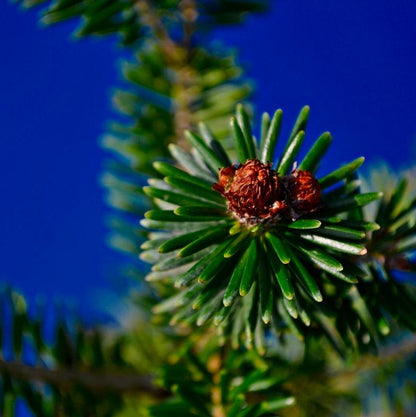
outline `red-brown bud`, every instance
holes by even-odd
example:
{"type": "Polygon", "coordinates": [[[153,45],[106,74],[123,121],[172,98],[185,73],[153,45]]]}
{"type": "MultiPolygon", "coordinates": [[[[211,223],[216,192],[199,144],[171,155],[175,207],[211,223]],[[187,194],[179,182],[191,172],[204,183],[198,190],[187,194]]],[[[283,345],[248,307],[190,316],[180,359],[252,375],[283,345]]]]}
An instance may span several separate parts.
{"type": "Polygon", "coordinates": [[[220,169],[219,174],[219,182],[213,185],[213,189],[225,196],[225,194],[229,189],[234,179],[235,173],[237,168],[233,165],[230,166],[225,168],[220,169]]]}
{"type": "Polygon", "coordinates": [[[271,168],[271,164],[264,164],[256,159],[249,159],[245,164],[241,164],[237,167],[233,166],[221,169],[219,173],[219,182],[213,185],[213,189],[221,193],[228,201],[228,208],[235,216],[241,220],[252,224],[267,222],[271,220],[280,218],[288,209],[284,200],[284,196],[280,182],[276,171],[271,168]]]}
{"type": "Polygon", "coordinates": [[[295,213],[299,215],[314,211],[319,208],[321,200],[321,189],[319,183],[313,175],[313,174],[308,171],[298,171],[294,170],[289,176],[282,178],[286,191],[287,202],[295,212],[295,213]]]}

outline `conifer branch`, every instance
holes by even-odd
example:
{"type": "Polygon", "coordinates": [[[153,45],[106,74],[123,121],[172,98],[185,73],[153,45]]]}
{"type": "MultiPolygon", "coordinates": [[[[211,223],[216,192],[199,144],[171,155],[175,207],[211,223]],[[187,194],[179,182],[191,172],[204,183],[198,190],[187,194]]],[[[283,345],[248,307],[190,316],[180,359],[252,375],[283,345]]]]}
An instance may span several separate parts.
{"type": "Polygon", "coordinates": [[[214,384],[211,390],[211,398],[213,406],[213,410],[212,413],[213,417],[226,417],[226,412],[223,405],[223,399],[221,393],[220,383],[221,375],[221,371],[223,368],[223,348],[221,351],[212,355],[209,361],[208,365],[208,369],[213,375],[213,382],[214,384]]]}
{"type": "Polygon", "coordinates": [[[192,37],[195,31],[196,27],[196,22],[198,15],[197,5],[196,5],[194,0],[182,0],[179,5],[179,8],[183,23],[183,44],[189,54],[191,50],[191,45],[192,37]]]}
{"type": "MultiPolygon", "coordinates": [[[[345,392],[355,387],[357,379],[366,372],[370,372],[387,368],[396,362],[407,360],[416,353],[416,336],[410,336],[399,342],[381,349],[378,355],[370,354],[360,356],[351,366],[346,366],[341,369],[321,371],[313,373],[308,375],[302,374],[285,383],[284,387],[290,391],[301,402],[304,400],[318,403],[322,406],[329,407],[327,399],[328,392],[331,391],[329,387],[335,388],[335,392],[345,392]]],[[[334,411],[331,407],[331,415],[334,411]]]]}
{"type": "Polygon", "coordinates": [[[357,377],[358,372],[369,371],[373,369],[385,367],[387,365],[397,361],[404,360],[412,355],[416,354],[416,336],[410,336],[402,341],[382,349],[378,355],[362,355],[352,366],[342,370],[333,372],[329,374],[329,377],[335,380],[343,380],[346,378],[357,377]]]}
{"type": "MultiPolygon", "coordinates": [[[[414,195],[410,201],[404,179],[382,203],[373,219],[361,208],[382,197],[378,192],[363,193],[355,170],[364,162],[361,157],[320,178],[315,173],[332,140],[329,132],[322,133],[296,169],[310,109],[303,107],[280,158],[272,165],[281,122],[281,111],[263,115],[259,144],[253,135],[249,116],[240,105],[230,124],[234,150],[220,143],[226,134],[224,121],[234,103],[244,100],[252,89],[240,79],[241,70],[228,54],[211,51],[193,38],[206,28],[240,22],[247,12],[264,10],[268,0],[179,0],[173,1],[133,0],[14,0],[28,7],[48,2],[42,22],[50,23],[83,18],[76,36],[119,34],[121,45],[135,47],[138,64],[128,64],[124,75],[135,91],[119,92],[115,99],[119,111],[134,122],[129,126],[115,124],[105,146],[122,158],[111,162],[104,185],[110,189],[109,204],[126,215],[112,219],[117,233],[113,245],[135,255],[142,240],[141,260],[153,263],[153,271],[146,276],[152,291],[140,298],[144,310],[161,301],[153,310],[158,323],[176,344],[175,360],[163,361],[166,344],[139,337],[128,340],[126,356],[122,337],[108,347],[99,331],[90,338],[86,331],[68,332],[64,323],[57,323],[56,339],[50,349],[42,339],[43,314],[32,320],[23,298],[9,297],[12,316],[12,349],[19,359],[27,337],[33,341],[38,356],[36,365],[0,359],[0,415],[14,416],[14,401],[23,399],[35,415],[45,415],[43,399],[57,401],[55,415],[111,415],[102,408],[104,401],[120,415],[131,415],[123,403],[125,393],[152,398],[150,417],[173,415],[224,417],[265,417],[296,403],[310,415],[335,415],[340,396],[348,397],[357,383],[357,375],[364,371],[372,380],[405,362],[409,370],[416,351],[416,337],[412,336],[382,348],[377,356],[366,354],[389,334],[393,318],[396,329],[416,331],[415,290],[396,280],[392,270],[415,272],[414,253],[415,247],[414,195]],[[266,355],[268,349],[289,348],[291,334],[306,342],[301,364],[289,358],[266,355]],[[155,202],[141,223],[150,231],[138,230],[137,221],[148,204],[141,190],[142,174],[153,172],[150,163],[155,158],[157,175],[142,191],[155,202]],[[320,353],[321,346],[307,342],[325,339],[349,362],[332,362],[333,356],[320,353]],[[192,341],[167,329],[168,320],[173,325],[183,325],[193,333],[192,341]],[[128,368],[127,363],[144,361],[140,353],[150,358],[151,371],[128,368]],[[176,166],[159,160],[168,157],[167,143],[176,142],[170,149],[176,166]],[[40,364],[46,350],[56,362],[48,366],[40,364]],[[205,331],[209,319],[217,326],[218,332],[205,331]],[[190,346],[206,339],[210,342],[198,350],[190,346]],[[157,386],[152,373],[157,361],[157,386]],[[80,405],[73,397],[82,391],[80,405]],[[352,352],[363,352],[363,356],[348,356],[352,352]],[[136,348],[144,342],[142,352],[136,348]]],[[[142,280],[141,269],[128,271],[142,280]]],[[[301,415],[289,410],[282,415],[301,415]]]]}
{"type": "Polygon", "coordinates": [[[167,30],[159,17],[152,7],[148,0],[139,0],[134,3],[134,6],[138,13],[142,22],[152,31],[154,36],[157,40],[162,48],[166,56],[170,58],[173,62],[175,59],[175,51],[177,47],[175,43],[171,38],[167,30]]]}
{"type": "Polygon", "coordinates": [[[158,15],[148,0],[139,0],[135,3],[135,7],[143,23],[149,27],[153,34],[162,51],[166,64],[174,70],[173,79],[173,88],[175,101],[175,105],[173,119],[174,123],[175,141],[183,146],[187,146],[184,140],[184,131],[190,129],[192,116],[191,111],[191,103],[195,100],[195,96],[192,92],[196,84],[192,68],[188,65],[192,55],[192,37],[195,30],[195,22],[197,15],[197,11],[195,3],[191,0],[180,1],[179,9],[182,20],[183,39],[182,44],[174,41],[158,15]]]}
{"type": "Polygon", "coordinates": [[[121,373],[106,373],[90,372],[74,369],[67,369],[63,368],[55,369],[49,369],[39,366],[32,366],[16,361],[10,362],[0,359],[0,372],[9,374],[12,378],[27,381],[48,383],[53,386],[65,389],[77,384],[92,391],[99,392],[108,391],[122,393],[144,393],[156,398],[166,398],[170,394],[166,391],[153,385],[153,378],[149,376],[121,373]]]}

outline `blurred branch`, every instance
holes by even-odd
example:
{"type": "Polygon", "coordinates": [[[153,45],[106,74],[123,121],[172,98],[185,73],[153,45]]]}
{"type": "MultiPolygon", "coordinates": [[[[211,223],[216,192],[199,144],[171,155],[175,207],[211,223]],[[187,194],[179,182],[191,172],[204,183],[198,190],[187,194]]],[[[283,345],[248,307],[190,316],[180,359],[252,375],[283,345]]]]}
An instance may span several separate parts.
{"type": "Polygon", "coordinates": [[[149,376],[115,373],[94,373],[72,369],[67,369],[61,368],[54,370],[38,366],[30,366],[20,362],[7,362],[0,358],[0,372],[9,374],[12,378],[21,379],[27,381],[35,381],[48,383],[56,387],[67,388],[73,385],[79,385],[94,391],[109,391],[123,393],[144,393],[157,398],[164,398],[170,395],[168,392],[153,385],[153,378],[149,376]]]}
{"type": "Polygon", "coordinates": [[[323,409],[325,408],[329,415],[335,415],[335,405],[336,401],[331,402],[330,393],[342,393],[344,396],[352,387],[356,386],[357,378],[361,378],[364,372],[383,368],[397,361],[404,361],[411,356],[416,353],[416,336],[413,335],[400,342],[381,349],[379,355],[363,355],[350,366],[346,366],[341,369],[333,370],[325,370],[312,373],[306,376],[304,375],[290,379],[292,380],[284,385],[297,399],[299,403],[308,404],[316,404],[323,409]]]}
{"type": "Polygon", "coordinates": [[[191,50],[191,45],[192,37],[195,31],[196,27],[196,22],[198,15],[197,5],[196,5],[194,0],[182,0],[179,5],[179,7],[183,23],[183,43],[186,49],[189,51],[191,50]]]}
{"type": "Polygon", "coordinates": [[[416,353],[416,336],[412,335],[399,343],[386,347],[380,351],[379,355],[364,355],[349,368],[334,372],[329,374],[329,378],[338,379],[353,377],[359,372],[385,366],[390,363],[400,360],[404,360],[408,357],[416,353]]]}
{"type": "Polygon", "coordinates": [[[213,384],[211,392],[211,399],[213,406],[213,417],[226,417],[226,412],[223,405],[223,401],[225,400],[222,396],[220,385],[221,379],[221,372],[224,366],[223,361],[224,351],[222,348],[221,351],[212,355],[208,363],[208,369],[213,376],[213,384]]]}
{"type": "Polygon", "coordinates": [[[142,22],[150,28],[153,33],[155,37],[159,42],[164,52],[169,58],[174,59],[176,46],[175,42],[171,38],[167,30],[159,17],[152,7],[148,0],[139,0],[134,3],[134,6],[138,13],[140,17],[142,22]]]}
{"type": "Polygon", "coordinates": [[[191,128],[191,104],[195,99],[194,88],[197,84],[192,70],[189,65],[192,54],[192,37],[195,30],[195,24],[198,13],[195,2],[191,0],[182,0],[179,5],[183,34],[183,43],[178,43],[173,40],[163,22],[148,0],[138,0],[134,5],[142,20],[152,31],[161,48],[167,65],[174,69],[173,80],[175,105],[174,112],[174,129],[176,138],[176,142],[187,148],[187,144],[183,136],[184,131],[191,128]]]}

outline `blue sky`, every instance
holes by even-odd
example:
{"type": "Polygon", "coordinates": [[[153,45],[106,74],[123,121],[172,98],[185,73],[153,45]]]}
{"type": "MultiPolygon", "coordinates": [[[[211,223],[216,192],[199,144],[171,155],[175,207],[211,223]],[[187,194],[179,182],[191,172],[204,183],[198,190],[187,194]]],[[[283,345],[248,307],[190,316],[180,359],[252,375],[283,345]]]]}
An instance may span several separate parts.
{"type": "MultiPolygon", "coordinates": [[[[105,304],[102,290],[117,287],[116,272],[120,257],[105,245],[106,228],[103,220],[108,212],[98,180],[105,155],[97,144],[107,122],[114,116],[111,107],[111,89],[120,84],[119,63],[123,53],[111,39],[76,42],[70,39],[72,24],[46,29],[39,29],[35,12],[23,13],[13,4],[0,2],[0,121],[1,125],[0,180],[0,249],[1,255],[0,282],[8,282],[31,297],[36,294],[73,302],[86,311],[105,304]]],[[[416,95],[416,2],[409,0],[386,1],[326,0],[274,0],[271,14],[249,18],[244,26],[217,31],[214,38],[240,50],[239,55],[258,90],[254,98],[258,111],[271,111],[280,106],[284,112],[284,133],[288,131],[299,109],[305,104],[311,105],[311,119],[308,135],[310,141],[323,131],[330,130],[336,140],[327,158],[328,169],[361,155],[366,156],[368,165],[382,159],[398,168],[414,164],[416,155],[416,125],[415,121],[416,95]]]]}

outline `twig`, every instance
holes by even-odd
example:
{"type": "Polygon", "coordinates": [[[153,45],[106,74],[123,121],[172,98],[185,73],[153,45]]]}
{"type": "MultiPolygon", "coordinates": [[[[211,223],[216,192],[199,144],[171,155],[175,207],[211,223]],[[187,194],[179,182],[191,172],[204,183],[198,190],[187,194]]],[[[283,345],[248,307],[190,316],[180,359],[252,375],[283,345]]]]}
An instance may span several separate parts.
{"type": "Polygon", "coordinates": [[[169,34],[158,15],[155,12],[148,0],[139,0],[134,3],[134,8],[136,9],[142,23],[149,27],[158,41],[165,55],[172,62],[170,63],[177,61],[176,54],[177,45],[172,39],[169,34]]]}
{"type": "Polygon", "coordinates": [[[226,413],[224,409],[223,403],[223,399],[221,393],[220,382],[221,378],[220,374],[223,364],[223,360],[222,356],[224,351],[221,348],[221,352],[215,354],[210,357],[208,364],[208,368],[209,372],[213,375],[213,381],[214,385],[211,391],[211,398],[213,406],[212,411],[212,417],[226,417],[226,413]]]}
{"type": "Polygon", "coordinates": [[[386,365],[388,363],[403,359],[416,353],[416,336],[410,336],[400,343],[383,348],[378,355],[365,355],[355,362],[352,367],[333,372],[329,374],[329,377],[334,379],[356,375],[358,371],[362,372],[363,371],[381,367],[386,365]]]}
{"type": "Polygon", "coordinates": [[[192,124],[192,115],[191,108],[192,104],[195,100],[195,94],[194,90],[196,86],[194,71],[189,64],[192,56],[192,37],[195,30],[195,22],[198,14],[196,5],[193,0],[182,0],[179,5],[179,10],[181,14],[181,19],[183,27],[183,39],[181,43],[175,42],[172,38],[158,15],[148,0],[138,0],[134,5],[142,22],[150,28],[162,51],[167,66],[173,69],[173,92],[175,101],[174,120],[174,127],[176,142],[186,148],[187,144],[184,140],[184,131],[190,129],[192,124]]]}
{"type": "Polygon", "coordinates": [[[343,390],[348,389],[355,384],[356,379],[358,375],[362,375],[363,372],[384,367],[388,364],[399,360],[403,360],[416,353],[416,336],[411,336],[399,343],[383,348],[378,355],[364,355],[350,366],[341,369],[330,371],[330,370],[315,372],[308,375],[303,375],[284,385],[298,398],[308,399],[309,401],[320,398],[325,398],[325,404],[328,405],[328,386],[337,387],[343,390]]]}
{"type": "Polygon", "coordinates": [[[168,392],[153,385],[153,377],[147,376],[129,374],[94,373],[80,370],[60,368],[58,369],[50,369],[39,366],[32,366],[19,362],[10,362],[0,359],[0,372],[9,374],[12,378],[35,382],[44,382],[60,388],[67,389],[74,385],[82,386],[91,390],[100,392],[109,391],[123,393],[145,393],[157,398],[164,398],[170,395],[168,392]]]}

